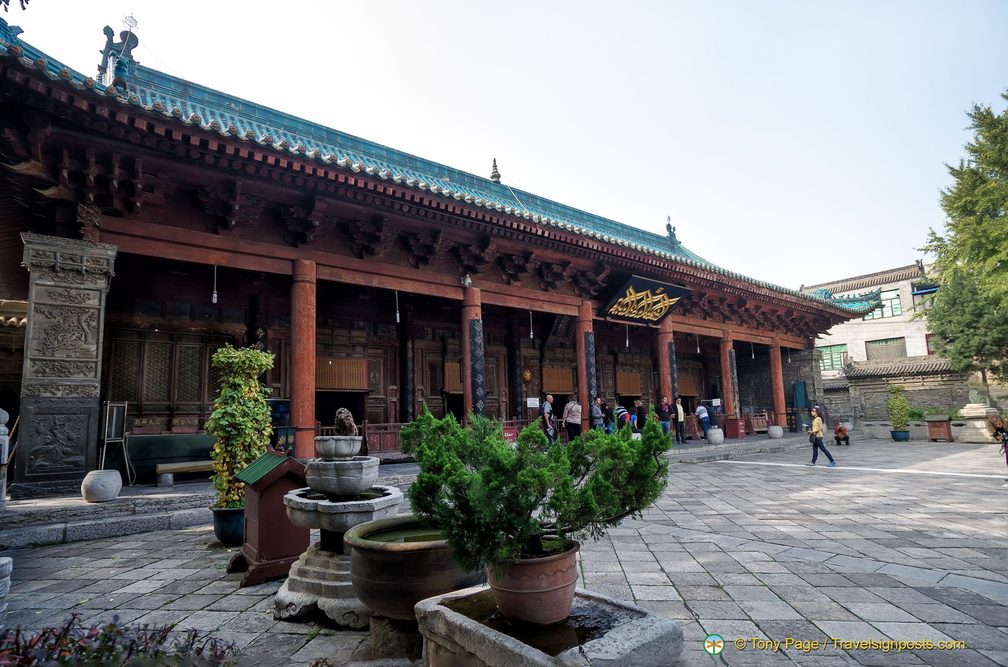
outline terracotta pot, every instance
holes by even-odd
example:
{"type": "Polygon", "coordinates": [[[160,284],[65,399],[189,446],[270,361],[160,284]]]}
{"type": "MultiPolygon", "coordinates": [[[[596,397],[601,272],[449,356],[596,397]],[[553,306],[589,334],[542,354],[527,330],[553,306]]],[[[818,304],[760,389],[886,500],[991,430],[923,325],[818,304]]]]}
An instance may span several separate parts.
{"type": "Polygon", "coordinates": [[[573,540],[571,548],[560,554],[539,558],[524,559],[497,565],[488,565],[488,582],[501,614],[512,620],[539,625],[550,625],[564,621],[569,617],[574,597],[578,575],[577,568],[577,554],[581,545],[573,540]],[[498,567],[503,571],[503,576],[498,579],[498,567]]]}
{"type": "Polygon", "coordinates": [[[239,508],[212,508],[214,533],[218,540],[226,547],[235,547],[242,546],[244,542],[244,507],[239,508]]]}
{"type": "Polygon", "coordinates": [[[432,533],[439,535],[415,517],[408,516],[366,522],[350,528],[344,535],[344,542],[350,549],[350,574],[354,593],[374,614],[394,619],[416,621],[414,606],[420,600],[480,584],[483,580],[483,572],[469,573],[462,571],[454,561],[452,550],[443,539],[429,539],[432,533]],[[404,534],[409,541],[382,541],[404,534]]]}

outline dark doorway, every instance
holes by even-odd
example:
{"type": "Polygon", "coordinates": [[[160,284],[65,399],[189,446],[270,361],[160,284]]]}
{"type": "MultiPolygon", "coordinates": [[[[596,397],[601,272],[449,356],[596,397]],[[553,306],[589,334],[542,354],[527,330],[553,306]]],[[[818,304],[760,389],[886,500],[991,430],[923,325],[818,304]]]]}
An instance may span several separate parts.
{"type": "Polygon", "coordinates": [[[445,393],[445,399],[446,413],[453,415],[460,423],[464,423],[465,416],[464,397],[462,393],[445,393]]]}
{"type": "Polygon", "coordinates": [[[366,392],[316,391],[315,402],[315,419],[321,426],[332,426],[335,422],[335,414],[338,408],[346,408],[352,413],[355,423],[359,425],[363,423],[365,412],[365,400],[366,392]]]}

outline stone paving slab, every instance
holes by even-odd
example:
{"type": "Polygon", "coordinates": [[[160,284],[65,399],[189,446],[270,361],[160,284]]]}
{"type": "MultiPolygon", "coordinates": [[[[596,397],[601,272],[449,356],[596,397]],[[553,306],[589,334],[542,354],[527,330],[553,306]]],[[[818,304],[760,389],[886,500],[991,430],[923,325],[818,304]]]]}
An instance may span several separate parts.
{"type": "MultiPolygon", "coordinates": [[[[682,623],[686,647],[679,665],[1008,665],[1008,475],[995,446],[954,443],[900,443],[854,438],[851,446],[833,450],[839,466],[806,468],[807,445],[700,463],[673,463],[665,496],[639,520],[629,520],[598,542],[585,542],[580,555],[584,588],[638,604],[682,623]],[[960,642],[951,648],[881,650],[858,642],[924,642],[960,642]],[[709,632],[723,636],[727,648],[715,659],[703,652],[704,639],[709,632]],[[760,642],[781,642],[776,652],[760,642]],[[808,642],[821,642],[819,649],[808,649],[808,642]]],[[[239,589],[240,575],[223,571],[235,550],[221,548],[207,524],[197,525],[48,546],[10,548],[1,552],[14,558],[5,624],[32,629],[59,624],[72,612],[87,622],[106,622],[117,613],[125,623],[168,622],[209,631],[242,647],[241,664],[304,665],[325,656],[338,665],[369,665],[367,633],[272,619],[272,600],[280,581],[239,589]]]]}

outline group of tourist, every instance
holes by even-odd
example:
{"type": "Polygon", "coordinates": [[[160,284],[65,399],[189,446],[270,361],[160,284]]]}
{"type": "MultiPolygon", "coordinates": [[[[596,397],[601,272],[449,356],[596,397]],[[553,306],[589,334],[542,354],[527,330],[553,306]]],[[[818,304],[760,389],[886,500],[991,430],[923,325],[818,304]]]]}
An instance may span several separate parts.
{"type": "MultiPolygon", "coordinates": [[[[599,429],[611,434],[615,429],[628,426],[638,433],[642,430],[648,417],[648,409],[641,399],[635,400],[631,410],[622,405],[610,406],[600,397],[596,397],[589,408],[589,422],[591,427],[599,429]]],[[[547,394],[540,410],[540,424],[551,445],[556,440],[559,426],[563,427],[569,441],[582,434],[582,408],[575,394],[570,396],[563,409],[558,422],[553,409],[554,396],[547,394]]],[[[660,404],[656,408],[655,412],[663,433],[667,435],[674,434],[676,444],[685,444],[685,414],[680,397],[677,396],[674,403],[670,402],[668,396],[662,396],[660,404]]],[[[698,410],[703,410],[703,416],[697,414],[704,432],[704,439],[706,439],[710,421],[702,405],[698,410]]]]}

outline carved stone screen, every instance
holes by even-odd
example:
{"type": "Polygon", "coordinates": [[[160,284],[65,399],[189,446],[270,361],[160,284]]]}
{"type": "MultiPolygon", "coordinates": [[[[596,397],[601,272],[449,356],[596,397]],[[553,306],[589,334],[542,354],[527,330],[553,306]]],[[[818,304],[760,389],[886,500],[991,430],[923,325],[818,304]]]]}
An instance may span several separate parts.
{"type": "Polygon", "coordinates": [[[22,409],[23,429],[15,474],[16,482],[10,486],[12,497],[25,497],[78,487],[85,473],[96,466],[100,408],[99,399],[104,311],[116,250],[114,246],[24,233],[24,265],[29,271],[29,310],[26,337],[25,370],[22,385],[22,409]]]}

